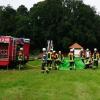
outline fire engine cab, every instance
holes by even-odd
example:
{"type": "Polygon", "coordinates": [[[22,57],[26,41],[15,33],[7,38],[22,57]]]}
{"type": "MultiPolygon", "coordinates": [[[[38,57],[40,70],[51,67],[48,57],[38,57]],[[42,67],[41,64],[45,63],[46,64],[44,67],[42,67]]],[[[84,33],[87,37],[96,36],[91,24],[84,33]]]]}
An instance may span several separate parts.
{"type": "Polygon", "coordinates": [[[22,59],[22,63],[25,64],[29,59],[29,53],[30,43],[30,39],[22,38],[16,38],[9,36],[0,36],[0,67],[6,67],[11,66],[18,65],[19,59],[18,58],[21,54],[22,59]]]}

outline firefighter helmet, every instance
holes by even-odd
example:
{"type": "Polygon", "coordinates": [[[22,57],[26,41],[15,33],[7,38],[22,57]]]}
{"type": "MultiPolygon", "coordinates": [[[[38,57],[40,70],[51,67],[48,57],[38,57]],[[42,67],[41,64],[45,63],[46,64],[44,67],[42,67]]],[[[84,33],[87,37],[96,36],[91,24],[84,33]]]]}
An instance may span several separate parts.
{"type": "Polygon", "coordinates": [[[88,47],[86,50],[87,51],[89,51],[88,47]]]}
{"type": "Polygon", "coordinates": [[[59,54],[61,54],[61,51],[59,51],[59,54]]]}
{"type": "Polygon", "coordinates": [[[74,50],[74,48],[70,49],[71,52],[75,51],[74,50]]]}
{"type": "Polygon", "coordinates": [[[53,53],[57,52],[55,51],[54,49],[53,53]]]}
{"type": "Polygon", "coordinates": [[[50,50],[51,51],[53,51],[52,47],[50,50]]]}
{"type": "Polygon", "coordinates": [[[21,51],[23,51],[23,48],[20,48],[21,51]]]}
{"type": "Polygon", "coordinates": [[[97,48],[94,48],[94,51],[97,51],[97,48]]]}
{"type": "Polygon", "coordinates": [[[83,48],[80,50],[83,51],[83,48]]]}
{"type": "Polygon", "coordinates": [[[46,48],[42,48],[43,53],[45,50],[46,52],[46,48]]]}

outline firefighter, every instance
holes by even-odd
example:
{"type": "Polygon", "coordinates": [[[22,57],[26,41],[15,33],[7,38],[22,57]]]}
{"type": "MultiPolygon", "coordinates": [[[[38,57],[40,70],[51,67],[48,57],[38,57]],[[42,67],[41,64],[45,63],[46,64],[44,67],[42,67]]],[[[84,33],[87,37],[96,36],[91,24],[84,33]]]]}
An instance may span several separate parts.
{"type": "Polygon", "coordinates": [[[56,71],[57,67],[57,59],[58,55],[56,51],[53,51],[52,56],[52,66],[56,71]]]}
{"type": "Polygon", "coordinates": [[[91,56],[91,53],[89,49],[87,47],[85,56],[88,60],[91,56]]]}
{"type": "Polygon", "coordinates": [[[80,53],[80,57],[83,63],[84,63],[85,55],[85,53],[83,49],[81,49],[80,53]]]}
{"type": "Polygon", "coordinates": [[[70,60],[70,70],[74,69],[74,49],[70,49],[70,51],[68,55],[70,60]]]}
{"type": "Polygon", "coordinates": [[[84,61],[85,65],[85,69],[90,68],[94,67],[93,66],[93,62],[91,58],[86,58],[84,61]]]}
{"type": "Polygon", "coordinates": [[[47,68],[48,66],[51,71],[52,67],[52,52],[53,50],[51,48],[50,52],[47,53],[47,59],[48,57],[47,62],[47,68]]]}
{"type": "Polygon", "coordinates": [[[41,71],[42,73],[46,72],[49,73],[49,70],[47,66],[47,57],[46,48],[41,49],[43,50],[42,62],[41,71]]]}
{"type": "Polygon", "coordinates": [[[98,66],[99,54],[97,51],[97,48],[94,48],[93,58],[94,68],[98,68],[98,66]]]}
{"type": "Polygon", "coordinates": [[[63,55],[62,55],[61,51],[59,51],[57,57],[56,62],[57,66],[56,64],[58,70],[58,67],[61,63],[63,59],[63,55]]]}
{"type": "Polygon", "coordinates": [[[60,50],[58,54],[58,58],[61,62],[63,60],[63,56],[61,51],[60,50]]]}
{"type": "Polygon", "coordinates": [[[20,48],[19,52],[18,53],[18,59],[19,71],[21,67],[22,67],[23,63],[23,48],[20,48]]]}
{"type": "Polygon", "coordinates": [[[86,66],[85,68],[92,68],[93,64],[91,53],[89,49],[87,47],[85,57],[85,62],[84,62],[86,66]]]}
{"type": "Polygon", "coordinates": [[[60,59],[59,55],[55,50],[54,57],[54,67],[56,71],[58,68],[58,64],[60,63],[60,59]]]}

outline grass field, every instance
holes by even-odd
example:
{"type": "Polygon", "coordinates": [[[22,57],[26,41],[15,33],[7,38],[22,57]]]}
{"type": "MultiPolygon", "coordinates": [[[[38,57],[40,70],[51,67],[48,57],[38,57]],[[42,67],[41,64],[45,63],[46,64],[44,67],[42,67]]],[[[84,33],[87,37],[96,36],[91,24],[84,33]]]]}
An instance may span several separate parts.
{"type": "Polygon", "coordinates": [[[83,70],[59,71],[52,71],[48,74],[44,73],[43,75],[40,71],[40,67],[39,69],[40,62],[36,61],[32,62],[30,62],[26,65],[29,66],[29,69],[21,70],[22,71],[14,70],[0,70],[0,100],[100,100],[100,69],[94,70],[86,69],[88,70],[83,70]]]}

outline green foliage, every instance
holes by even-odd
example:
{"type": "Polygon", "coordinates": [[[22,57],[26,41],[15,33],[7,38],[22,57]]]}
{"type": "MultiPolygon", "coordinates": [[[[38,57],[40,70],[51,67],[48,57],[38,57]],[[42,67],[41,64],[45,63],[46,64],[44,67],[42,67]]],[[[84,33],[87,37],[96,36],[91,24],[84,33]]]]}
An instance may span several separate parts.
{"type": "Polygon", "coordinates": [[[97,14],[96,13],[95,8],[91,7],[88,5],[84,4],[82,0],[46,0],[44,1],[36,3],[38,4],[33,5],[29,11],[27,9],[24,5],[19,6],[19,7],[16,11],[11,7],[10,6],[4,7],[1,6],[0,9],[0,31],[1,35],[10,35],[18,37],[26,37],[31,39],[31,48],[32,50],[39,49],[39,50],[47,45],[47,40],[50,39],[48,40],[52,39],[54,42],[54,46],[56,50],[61,49],[65,51],[71,43],[77,42],[85,47],[92,49],[97,46],[97,48],[99,48],[100,49],[99,43],[100,39],[100,33],[99,35],[100,30],[99,25],[100,27],[100,16],[97,14]]]}
{"type": "Polygon", "coordinates": [[[11,35],[14,34],[14,33],[16,29],[16,21],[15,20],[16,12],[12,7],[8,6],[6,7],[2,7],[0,13],[0,33],[3,33],[5,35],[10,35],[11,32],[11,35]]]}

